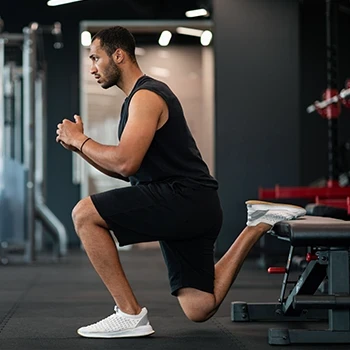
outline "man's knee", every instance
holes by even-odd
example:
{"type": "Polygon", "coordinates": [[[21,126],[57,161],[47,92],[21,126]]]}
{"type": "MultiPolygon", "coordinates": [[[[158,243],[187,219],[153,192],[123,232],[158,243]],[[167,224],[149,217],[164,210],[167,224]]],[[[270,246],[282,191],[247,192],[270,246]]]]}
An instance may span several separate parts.
{"type": "Polygon", "coordinates": [[[179,302],[185,314],[188,319],[194,322],[205,322],[214,315],[217,309],[214,295],[210,293],[200,291],[195,289],[189,288],[185,288],[180,290],[179,289],[178,298],[179,302]]]}
{"type": "Polygon", "coordinates": [[[188,309],[183,308],[183,310],[187,318],[191,321],[198,323],[204,322],[208,320],[212,315],[211,313],[206,311],[207,310],[202,310],[195,308],[186,308],[188,309]]]}
{"type": "Polygon", "coordinates": [[[79,236],[79,231],[82,226],[89,222],[92,218],[91,213],[92,215],[92,210],[93,204],[90,198],[88,197],[79,201],[75,206],[72,211],[72,219],[77,233],[79,236]]]}

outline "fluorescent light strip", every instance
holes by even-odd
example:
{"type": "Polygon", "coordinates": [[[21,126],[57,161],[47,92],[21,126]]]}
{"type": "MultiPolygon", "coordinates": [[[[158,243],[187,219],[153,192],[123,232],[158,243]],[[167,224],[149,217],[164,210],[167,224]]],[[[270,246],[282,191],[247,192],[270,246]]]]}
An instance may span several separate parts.
{"type": "Polygon", "coordinates": [[[179,27],[175,29],[178,34],[190,35],[191,36],[201,37],[203,30],[195,29],[194,28],[179,27]]]}
{"type": "Polygon", "coordinates": [[[205,9],[197,9],[195,10],[186,11],[185,13],[186,17],[190,18],[204,16],[209,16],[209,12],[205,9]]]}
{"type": "Polygon", "coordinates": [[[81,1],[83,0],[49,0],[47,3],[48,6],[57,6],[71,3],[81,1]]]}

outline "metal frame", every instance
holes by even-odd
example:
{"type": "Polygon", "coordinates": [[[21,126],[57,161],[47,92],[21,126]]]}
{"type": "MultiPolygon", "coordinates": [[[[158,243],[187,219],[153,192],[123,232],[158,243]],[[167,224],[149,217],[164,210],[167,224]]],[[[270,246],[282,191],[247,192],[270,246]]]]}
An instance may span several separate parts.
{"type": "MultiPolygon", "coordinates": [[[[2,74],[0,74],[0,198],[1,198],[2,188],[3,186],[1,182],[2,175],[3,169],[4,143],[4,130],[1,126],[3,126],[5,121],[4,98],[4,82],[3,80],[4,78],[2,74]]],[[[0,67],[4,67],[5,63],[5,42],[6,40],[4,38],[0,37],[0,67]]]]}
{"type": "MultiPolygon", "coordinates": [[[[23,29],[23,34],[13,34],[5,33],[0,35],[0,71],[4,72],[5,60],[5,45],[14,44],[22,47],[22,65],[23,93],[19,76],[15,77],[13,83],[13,92],[18,97],[13,106],[16,116],[16,122],[20,122],[20,115],[23,114],[23,128],[18,128],[14,133],[16,140],[13,151],[9,154],[5,154],[4,143],[4,133],[5,117],[4,102],[5,96],[4,85],[5,79],[4,75],[0,73],[0,178],[0,191],[1,189],[3,176],[6,171],[3,167],[5,156],[18,164],[23,164],[26,173],[25,178],[26,193],[25,204],[26,211],[24,219],[25,223],[24,253],[23,260],[28,263],[36,261],[36,254],[38,250],[36,232],[39,223],[46,227],[54,240],[54,257],[60,257],[67,254],[67,236],[66,229],[45,204],[45,173],[44,175],[46,152],[46,106],[45,83],[45,72],[38,71],[37,64],[37,39],[39,28],[41,33],[50,28],[42,28],[36,23],[32,23],[23,29]]],[[[9,262],[6,254],[9,246],[6,242],[1,242],[0,261],[4,263],[9,262]]]]}
{"type": "Polygon", "coordinates": [[[23,137],[24,143],[24,165],[28,171],[27,180],[27,196],[26,200],[27,208],[26,224],[27,230],[28,245],[26,252],[25,260],[31,262],[35,260],[35,147],[35,96],[36,64],[36,37],[35,32],[32,27],[27,27],[22,31],[24,32],[23,51],[23,117],[24,133],[23,137]]]}
{"type": "Polygon", "coordinates": [[[268,342],[272,345],[285,345],[295,343],[350,343],[350,281],[349,258],[349,246],[344,247],[324,247],[315,249],[317,260],[310,261],[290,292],[288,298],[284,297],[289,275],[290,263],[293,247],[291,247],[283,280],[280,298],[278,303],[255,303],[235,302],[231,303],[231,320],[235,322],[264,321],[284,322],[293,321],[305,322],[312,321],[328,321],[328,329],[304,329],[270,328],[268,334],[268,342]],[[327,281],[328,285],[327,293],[322,294],[316,293],[323,281],[327,281]]]}

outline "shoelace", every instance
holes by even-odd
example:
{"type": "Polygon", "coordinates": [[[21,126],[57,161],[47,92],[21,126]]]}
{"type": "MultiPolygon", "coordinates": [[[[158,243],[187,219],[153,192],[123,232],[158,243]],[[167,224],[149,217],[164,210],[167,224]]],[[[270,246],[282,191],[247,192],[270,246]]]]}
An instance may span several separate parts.
{"type": "Polygon", "coordinates": [[[140,319],[138,318],[128,318],[122,315],[118,314],[118,307],[115,307],[115,313],[95,323],[88,326],[86,326],[90,328],[95,328],[106,331],[112,331],[133,328],[139,323],[140,319]]]}
{"type": "Polygon", "coordinates": [[[279,213],[277,213],[271,212],[273,213],[268,213],[267,216],[278,220],[287,220],[293,217],[293,215],[289,215],[285,214],[283,215],[279,213]]]}
{"type": "Polygon", "coordinates": [[[90,326],[96,326],[101,324],[105,322],[108,322],[109,320],[113,320],[119,316],[120,318],[120,315],[118,315],[118,310],[119,310],[118,306],[115,306],[114,309],[115,313],[95,323],[90,326]]]}
{"type": "Polygon", "coordinates": [[[247,216],[249,220],[253,219],[253,221],[256,217],[260,217],[264,215],[268,214],[268,210],[253,210],[250,208],[248,208],[247,216]]]}
{"type": "Polygon", "coordinates": [[[109,323],[107,322],[112,321],[118,316],[115,314],[113,314],[97,322],[90,325],[91,326],[99,326],[105,323],[109,323]]]}

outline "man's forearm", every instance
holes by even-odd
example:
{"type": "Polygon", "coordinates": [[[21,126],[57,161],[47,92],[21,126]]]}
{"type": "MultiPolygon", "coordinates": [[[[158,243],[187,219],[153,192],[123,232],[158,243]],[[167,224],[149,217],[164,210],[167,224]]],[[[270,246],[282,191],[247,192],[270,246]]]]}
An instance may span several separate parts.
{"type": "Polygon", "coordinates": [[[83,153],[79,151],[75,152],[79,155],[86,161],[95,168],[106,175],[111,177],[116,178],[129,182],[129,179],[126,177],[122,176],[122,175],[115,172],[110,171],[106,169],[105,169],[97,164],[91,159],[83,153]]]}
{"type": "Polygon", "coordinates": [[[75,140],[75,143],[71,145],[80,150],[80,152],[101,169],[102,169],[106,172],[113,174],[115,173],[120,175],[125,178],[129,176],[130,171],[127,169],[128,159],[119,149],[119,146],[115,145],[105,145],[98,142],[90,138],[83,134],[82,137],[75,140]]]}

